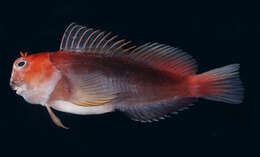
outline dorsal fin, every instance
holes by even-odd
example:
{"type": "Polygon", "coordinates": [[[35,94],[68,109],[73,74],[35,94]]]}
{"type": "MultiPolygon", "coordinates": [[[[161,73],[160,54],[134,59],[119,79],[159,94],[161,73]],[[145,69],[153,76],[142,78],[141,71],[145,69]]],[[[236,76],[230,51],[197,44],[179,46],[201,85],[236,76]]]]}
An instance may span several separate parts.
{"type": "Polygon", "coordinates": [[[71,23],[67,28],[64,33],[61,41],[60,48],[61,51],[78,52],[84,52],[87,50],[91,50],[91,52],[97,52],[97,50],[99,50],[98,52],[103,52],[103,50],[114,50],[112,51],[123,50],[128,51],[134,48],[133,46],[128,48],[124,48],[132,41],[119,40],[115,40],[117,37],[117,35],[111,35],[111,32],[106,33],[106,32],[99,30],[95,30],[91,28],[88,28],[84,26],[78,25],[74,23],[71,23]]]}
{"type": "Polygon", "coordinates": [[[183,76],[192,75],[190,74],[195,74],[197,70],[195,61],[191,56],[179,49],[167,45],[156,43],[148,43],[138,47],[133,50],[132,50],[128,56],[131,60],[145,64],[149,65],[157,69],[159,69],[183,76]]]}
{"type": "Polygon", "coordinates": [[[61,51],[74,52],[102,53],[105,53],[110,56],[118,56],[130,59],[140,63],[146,64],[157,69],[159,69],[183,76],[191,75],[196,73],[196,67],[195,60],[189,55],[181,50],[167,45],[156,43],[147,43],[138,47],[134,46],[125,47],[132,41],[119,40],[115,40],[117,37],[117,35],[111,35],[111,32],[107,33],[99,30],[94,30],[94,29],[72,23],[71,23],[64,32],[61,43],[60,48],[61,51]]]}

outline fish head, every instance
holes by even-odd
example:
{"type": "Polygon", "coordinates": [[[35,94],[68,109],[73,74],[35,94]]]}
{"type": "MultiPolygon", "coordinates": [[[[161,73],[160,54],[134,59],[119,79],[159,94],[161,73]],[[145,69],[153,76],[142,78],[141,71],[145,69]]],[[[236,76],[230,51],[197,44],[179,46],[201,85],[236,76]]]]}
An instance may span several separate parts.
{"type": "Polygon", "coordinates": [[[13,64],[13,67],[10,80],[10,85],[13,90],[17,90],[16,91],[17,94],[23,96],[27,102],[29,102],[33,104],[37,104],[42,103],[43,99],[45,99],[46,95],[46,90],[48,93],[48,87],[45,86],[52,76],[54,71],[54,68],[50,61],[49,57],[49,53],[40,53],[27,56],[27,53],[22,53],[21,51],[21,57],[15,60],[13,64]]]}
{"type": "Polygon", "coordinates": [[[26,73],[30,70],[31,65],[30,63],[32,62],[30,58],[28,57],[27,56],[27,52],[24,53],[20,52],[21,56],[22,57],[20,57],[14,61],[11,76],[10,81],[10,85],[13,90],[17,90],[17,89],[25,84],[25,77],[26,73]]]}

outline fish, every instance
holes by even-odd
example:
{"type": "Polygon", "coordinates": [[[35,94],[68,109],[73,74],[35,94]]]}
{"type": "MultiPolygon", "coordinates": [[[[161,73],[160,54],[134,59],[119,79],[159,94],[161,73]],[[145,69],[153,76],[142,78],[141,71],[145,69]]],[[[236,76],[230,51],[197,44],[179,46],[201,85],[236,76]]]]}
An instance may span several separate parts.
{"type": "Polygon", "coordinates": [[[141,122],[149,122],[158,121],[187,108],[202,98],[215,101],[233,104],[238,104],[243,102],[244,89],[241,81],[239,77],[240,64],[232,64],[201,73],[197,73],[197,64],[194,58],[182,50],[165,44],[155,43],[147,43],[140,46],[136,46],[130,41],[124,39],[118,40],[118,36],[111,33],[91,28],[73,23],[71,23],[65,31],[62,37],[59,50],[54,52],[42,52],[31,54],[20,52],[20,57],[14,61],[10,81],[10,86],[16,93],[24,98],[29,104],[40,104],[46,108],[52,120],[57,126],[68,129],[54,113],[53,109],[59,111],[73,114],[82,115],[102,114],[117,111],[121,112],[133,120],[141,122]]]}

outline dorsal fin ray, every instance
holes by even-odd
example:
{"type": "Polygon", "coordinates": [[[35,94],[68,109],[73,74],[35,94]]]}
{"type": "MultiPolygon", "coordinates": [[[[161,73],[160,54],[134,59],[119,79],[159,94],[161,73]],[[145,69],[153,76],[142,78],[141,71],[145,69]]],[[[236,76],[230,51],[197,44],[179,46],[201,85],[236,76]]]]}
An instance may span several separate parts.
{"type": "Polygon", "coordinates": [[[60,47],[60,51],[77,52],[85,52],[88,50],[92,50],[89,52],[105,52],[102,50],[112,50],[110,51],[119,50],[132,50],[130,49],[125,48],[131,41],[120,40],[116,40],[117,36],[118,35],[110,35],[113,33],[109,32],[107,33],[103,31],[85,27],[85,26],[78,25],[75,23],[71,23],[67,28],[64,33],[61,42],[60,47]]]}
{"type": "Polygon", "coordinates": [[[181,50],[167,45],[156,43],[147,43],[145,44],[140,46],[129,52],[131,53],[127,56],[130,60],[131,60],[154,67],[154,68],[159,69],[164,71],[168,71],[174,74],[176,74],[180,76],[185,76],[195,74],[197,70],[196,63],[194,59],[189,55],[181,50]]]}

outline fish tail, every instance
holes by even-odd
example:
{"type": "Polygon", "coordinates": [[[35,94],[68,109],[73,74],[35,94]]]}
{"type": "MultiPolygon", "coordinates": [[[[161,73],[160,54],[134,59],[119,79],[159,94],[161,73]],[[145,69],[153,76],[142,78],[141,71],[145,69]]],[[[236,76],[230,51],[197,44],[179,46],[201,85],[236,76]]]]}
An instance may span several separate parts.
{"type": "Polygon", "coordinates": [[[239,64],[233,64],[222,67],[214,69],[204,73],[198,75],[194,75],[189,78],[190,84],[190,95],[193,97],[200,97],[211,100],[229,103],[233,104],[237,104],[242,103],[243,99],[243,87],[241,81],[239,77],[239,64]]]}

